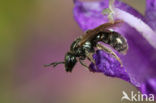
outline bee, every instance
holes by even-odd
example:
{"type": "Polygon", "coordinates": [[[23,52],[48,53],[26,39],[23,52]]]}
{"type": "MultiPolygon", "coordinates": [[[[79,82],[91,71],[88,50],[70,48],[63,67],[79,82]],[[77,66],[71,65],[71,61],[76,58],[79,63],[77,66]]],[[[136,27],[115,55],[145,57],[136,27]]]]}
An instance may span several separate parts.
{"type": "Polygon", "coordinates": [[[64,64],[66,72],[72,72],[73,69],[77,62],[79,61],[81,65],[82,65],[87,68],[90,68],[82,61],[86,59],[87,59],[95,64],[95,62],[92,56],[95,53],[96,49],[100,49],[103,50],[112,55],[120,62],[120,63],[122,67],[122,63],[120,59],[113,51],[113,50],[99,43],[100,42],[102,42],[111,46],[112,48],[120,53],[126,54],[125,53],[127,52],[128,48],[128,44],[126,39],[121,35],[117,32],[109,30],[109,29],[118,25],[122,23],[122,21],[121,20],[117,20],[113,23],[105,23],[93,29],[86,31],[83,35],[79,37],[74,41],[73,42],[70,47],[70,50],[65,54],[64,61],[60,62],[53,62],[49,64],[43,66],[45,66],[45,67],[53,65],[52,66],[54,67],[58,65],[59,64],[64,64]]]}

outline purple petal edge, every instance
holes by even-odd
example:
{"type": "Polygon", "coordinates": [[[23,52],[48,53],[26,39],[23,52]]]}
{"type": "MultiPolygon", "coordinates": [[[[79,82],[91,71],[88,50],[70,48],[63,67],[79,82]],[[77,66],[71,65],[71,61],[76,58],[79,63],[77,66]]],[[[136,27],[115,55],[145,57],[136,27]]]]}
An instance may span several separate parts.
{"type": "Polygon", "coordinates": [[[156,21],[155,23],[156,19],[156,0],[146,0],[146,5],[145,18],[146,22],[150,25],[152,29],[156,30],[156,21]]]}
{"type": "Polygon", "coordinates": [[[152,94],[154,94],[155,98],[156,96],[156,78],[151,78],[153,79],[148,79],[142,84],[140,88],[139,88],[142,93],[145,94],[149,94],[147,95],[152,94]]]}

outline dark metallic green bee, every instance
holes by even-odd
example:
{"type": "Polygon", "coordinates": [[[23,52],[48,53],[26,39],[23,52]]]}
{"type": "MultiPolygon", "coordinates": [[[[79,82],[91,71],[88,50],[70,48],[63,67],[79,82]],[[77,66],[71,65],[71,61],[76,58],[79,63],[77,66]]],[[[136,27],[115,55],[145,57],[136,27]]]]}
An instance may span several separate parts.
{"type": "Polygon", "coordinates": [[[109,48],[104,46],[98,42],[102,42],[109,45],[116,50],[121,53],[126,53],[127,49],[128,49],[128,45],[126,39],[118,33],[117,32],[108,30],[109,28],[114,27],[122,22],[118,20],[113,23],[106,23],[99,26],[91,30],[88,30],[85,34],[78,38],[71,44],[70,51],[65,54],[65,57],[63,62],[54,62],[44,66],[47,66],[45,67],[53,65],[53,67],[57,66],[59,64],[65,64],[66,73],[67,72],[72,72],[72,71],[74,67],[78,60],[84,67],[90,68],[83,63],[83,59],[84,61],[86,58],[92,62],[95,63],[94,59],[92,58],[92,54],[94,53],[96,48],[101,49],[111,54],[122,64],[120,60],[116,54],[110,49],[109,48]]]}

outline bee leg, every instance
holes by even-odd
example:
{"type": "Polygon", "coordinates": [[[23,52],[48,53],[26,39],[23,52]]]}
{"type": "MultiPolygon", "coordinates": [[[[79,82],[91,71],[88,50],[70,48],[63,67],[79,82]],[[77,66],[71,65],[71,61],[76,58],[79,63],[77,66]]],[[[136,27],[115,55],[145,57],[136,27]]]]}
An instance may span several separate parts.
{"type": "Polygon", "coordinates": [[[98,69],[96,63],[92,56],[93,56],[94,53],[86,52],[86,55],[89,61],[90,61],[95,65],[96,69],[97,71],[98,69]]]}
{"type": "Polygon", "coordinates": [[[86,55],[89,60],[90,61],[95,64],[95,61],[92,56],[94,54],[92,53],[86,52],[86,55]]]}
{"type": "Polygon", "coordinates": [[[79,59],[80,64],[86,68],[89,69],[89,67],[84,63],[83,63],[81,59],[79,59]]]}
{"type": "Polygon", "coordinates": [[[122,68],[123,66],[122,61],[120,59],[112,50],[107,47],[104,46],[100,44],[98,44],[96,45],[98,49],[101,49],[112,55],[118,60],[121,65],[122,68]]]}
{"type": "Polygon", "coordinates": [[[53,62],[49,64],[45,64],[44,67],[48,67],[51,66],[55,67],[59,64],[64,64],[66,62],[53,62]]]}

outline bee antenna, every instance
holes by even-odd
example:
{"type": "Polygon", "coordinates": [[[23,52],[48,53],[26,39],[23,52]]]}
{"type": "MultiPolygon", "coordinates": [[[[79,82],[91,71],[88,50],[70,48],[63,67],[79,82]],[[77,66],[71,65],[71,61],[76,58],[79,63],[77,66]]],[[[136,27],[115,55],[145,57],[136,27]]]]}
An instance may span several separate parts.
{"type": "Polygon", "coordinates": [[[51,66],[55,67],[59,64],[64,64],[66,62],[53,62],[49,64],[45,64],[44,67],[48,67],[51,66]]]}

